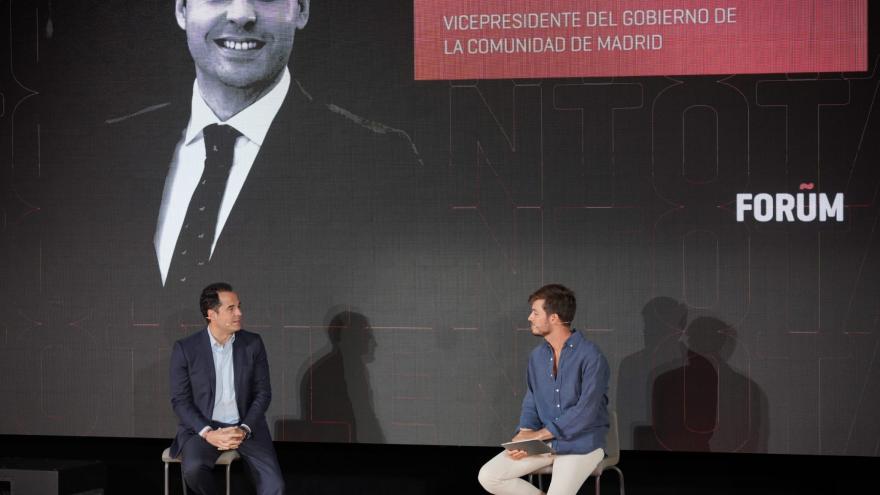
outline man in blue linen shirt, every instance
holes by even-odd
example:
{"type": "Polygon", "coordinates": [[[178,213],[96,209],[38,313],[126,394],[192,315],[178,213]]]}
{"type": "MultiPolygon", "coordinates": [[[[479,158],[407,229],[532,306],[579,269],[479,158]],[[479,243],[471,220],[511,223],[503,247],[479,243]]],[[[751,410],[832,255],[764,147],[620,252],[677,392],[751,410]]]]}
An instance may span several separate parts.
{"type": "Polygon", "coordinates": [[[548,465],[553,465],[552,481],[548,491],[549,495],[574,495],[604,457],[605,437],[609,427],[607,390],[610,371],[606,360],[597,346],[571,327],[576,308],[575,294],[563,285],[551,284],[539,289],[529,297],[531,312],[529,319],[532,333],[545,339],[530,354],[527,376],[528,386],[523,402],[518,432],[512,441],[536,439],[549,442],[557,454],[530,456],[522,450],[503,451],[483,466],[478,477],[482,486],[492,494],[527,495],[543,493],[520,477],[548,465]]]}

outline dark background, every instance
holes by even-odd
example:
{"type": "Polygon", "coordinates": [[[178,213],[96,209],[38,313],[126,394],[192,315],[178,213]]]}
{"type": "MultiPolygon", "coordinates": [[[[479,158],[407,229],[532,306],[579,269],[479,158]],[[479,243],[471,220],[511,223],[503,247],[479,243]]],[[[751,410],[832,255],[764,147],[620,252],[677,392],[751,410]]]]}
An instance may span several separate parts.
{"type": "MultiPolygon", "coordinates": [[[[305,270],[285,287],[261,287],[259,279],[229,281],[242,289],[247,326],[263,335],[268,347],[275,398],[267,416],[278,440],[490,447],[508,439],[517,419],[524,384],[526,355],[538,342],[528,333],[526,297],[541,284],[558,281],[576,290],[580,304],[574,325],[602,347],[613,370],[609,399],[620,416],[624,449],[877,456],[880,445],[880,345],[879,144],[876,9],[870,10],[868,72],[859,73],[498,81],[416,82],[412,81],[412,4],[405,1],[346,2],[314,0],[309,25],[297,35],[290,72],[315,99],[404,132],[415,146],[421,182],[433,185],[413,213],[420,228],[344,247],[352,266],[343,278],[324,277],[326,267],[291,253],[288,262],[305,270]],[[736,223],[734,202],[737,192],[796,193],[801,182],[814,182],[820,192],[846,194],[844,223],[736,223]],[[314,413],[345,410],[341,418],[314,413]],[[337,347],[329,333],[342,328],[337,347]]],[[[87,148],[108,120],[180,97],[188,99],[194,73],[169,1],[6,2],[2,5],[4,40],[0,157],[0,278],[4,310],[0,325],[0,434],[170,438],[176,423],[167,398],[167,361],[173,341],[201,326],[194,292],[189,315],[144,304],[141,289],[118,290],[105,266],[127,261],[87,254],[90,240],[107,234],[74,215],[78,202],[113,184],[111,175],[63,147],[72,140],[87,148]]]]}

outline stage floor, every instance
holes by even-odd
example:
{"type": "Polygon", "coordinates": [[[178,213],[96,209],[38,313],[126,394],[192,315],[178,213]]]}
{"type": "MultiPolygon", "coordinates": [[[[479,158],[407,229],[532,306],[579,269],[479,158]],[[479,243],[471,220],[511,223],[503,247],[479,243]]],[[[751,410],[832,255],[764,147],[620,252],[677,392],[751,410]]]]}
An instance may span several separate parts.
{"type": "MultiPolygon", "coordinates": [[[[627,495],[676,495],[743,494],[752,495],[861,493],[863,486],[872,486],[875,472],[880,471],[880,457],[804,456],[789,455],[623,451],[619,467],[624,471],[627,495]]],[[[275,443],[290,494],[471,494],[484,493],[477,482],[477,472],[482,464],[497,452],[495,448],[311,443],[275,443]]],[[[105,494],[157,494],[163,492],[163,464],[159,456],[170,441],[161,439],[139,439],[0,435],[0,458],[28,459],[35,465],[45,464],[45,459],[62,459],[68,461],[100,461],[106,470],[105,494]]],[[[233,469],[234,493],[251,493],[245,467],[238,463],[233,469]]],[[[602,494],[618,494],[618,482],[615,473],[609,472],[602,478],[602,494]]],[[[179,467],[171,466],[171,493],[180,493],[179,467]]],[[[592,478],[580,489],[582,494],[593,494],[594,482],[592,478]]]]}

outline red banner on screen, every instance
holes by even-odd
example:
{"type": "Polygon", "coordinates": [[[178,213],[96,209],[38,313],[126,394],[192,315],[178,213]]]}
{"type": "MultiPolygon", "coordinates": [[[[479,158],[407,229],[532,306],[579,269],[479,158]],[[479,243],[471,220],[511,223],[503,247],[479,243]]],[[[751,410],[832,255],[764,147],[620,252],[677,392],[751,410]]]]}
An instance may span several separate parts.
{"type": "Polygon", "coordinates": [[[420,80],[726,74],[757,73],[842,72],[867,70],[867,0],[544,0],[415,0],[415,79],[420,80]]]}

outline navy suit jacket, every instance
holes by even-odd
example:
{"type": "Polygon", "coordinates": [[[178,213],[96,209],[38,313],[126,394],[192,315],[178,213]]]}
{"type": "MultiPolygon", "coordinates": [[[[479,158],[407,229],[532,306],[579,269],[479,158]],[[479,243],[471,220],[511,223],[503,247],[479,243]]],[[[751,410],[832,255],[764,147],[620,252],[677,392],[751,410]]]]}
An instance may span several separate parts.
{"type": "MultiPolygon", "coordinates": [[[[174,343],[170,364],[170,389],[172,406],[179,419],[178,431],[171,447],[171,455],[177,456],[185,443],[198,434],[200,430],[211,423],[215,399],[216,376],[210,340],[207,329],[203,329],[174,343]]],[[[264,345],[259,335],[241,329],[235,336],[233,347],[233,363],[236,400],[240,421],[252,429],[252,436],[247,441],[272,443],[265,417],[265,413],[271,401],[271,389],[268,362],[264,345]]]]}

